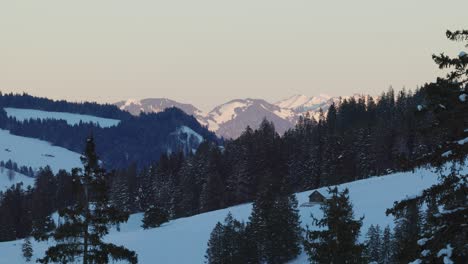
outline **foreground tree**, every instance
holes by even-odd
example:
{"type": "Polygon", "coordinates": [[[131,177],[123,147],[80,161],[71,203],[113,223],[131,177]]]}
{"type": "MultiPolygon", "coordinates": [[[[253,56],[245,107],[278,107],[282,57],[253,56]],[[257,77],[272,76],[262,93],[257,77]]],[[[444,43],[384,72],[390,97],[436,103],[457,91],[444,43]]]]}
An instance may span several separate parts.
{"type": "Polygon", "coordinates": [[[363,262],[362,255],[364,247],[357,241],[359,236],[363,218],[355,221],[352,205],[349,199],[349,193],[348,188],[341,192],[340,193],[337,187],[329,190],[330,198],[323,204],[321,208],[324,214],[323,218],[319,220],[313,217],[313,223],[321,230],[307,230],[304,244],[304,248],[308,255],[310,263],[359,263],[363,262]]]}
{"type": "MultiPolygon", "coordinates": [[[[412,210],[416,206],[427,205],[426,219],[418,238],[413,260],[417,259],[418,263],[466,263],[468,259],[468,250],[466,246],[468,242],[468,200],[467,196],[468,190],[468,182],[467,175],[460,173],[455,165],[457,161],[463,164],[468,152],[468,140],[466,128],[468,124],[466,116],[468,112],[468,54],[462,51],[457,57],[451,58],[443,54],[432,56],[439,67],[453,69],[445,78],[439,78],[436,84],[432,84],[429,88],[426,109],[438,120],[427,130],[443,129],[451,133],[452,137],[441,146],[440,150],[427,157],[423,162],[429,162],[433,165],[439,166],[449,159],[454,161],[450,175],[441,175],[441,182],[423,191],[422,195],[395,203],[394,207],[388,210],[387,213],[397,216],[412,210]]],[[[455,32],[447,31],[446,35],[450,40],[466,42],[464,47],[468,47],[468,30],[460,30],[455,32]]],[[[406,225],[410,224],[414,226],[416,218],[405,217],[406,225]]]]}
{"type": "Polygon", "coordinates": [[[59,210],[59,214],[63,221],[50,236],[58,243],[45,251],[45,257],[37,261],[44,263],[56,262],[65,263],[80,261],[84,264],[97,263],[109,263],[110,259],[117,261],[127,261],[130,263],[137,263],[137,257],[136,253],[121,246],[117,246],[110,243],[106,243],[102,240],[103,236],[107,235],[110,227],[127,221],[129,216],[128,212],[121,212],[117,207],[113,206],[109,203],[106,178],[108,176],[105,171],[100,165],[100,162],[95,152],[95,146],[93,138],[89,138],[86,143],[86,147],[84,155],[81,159],[83,164],[83,169],[74,169],[72,175],[75,185],[74,189],[78,198],[76,203],[63,209],[59,210]]]}

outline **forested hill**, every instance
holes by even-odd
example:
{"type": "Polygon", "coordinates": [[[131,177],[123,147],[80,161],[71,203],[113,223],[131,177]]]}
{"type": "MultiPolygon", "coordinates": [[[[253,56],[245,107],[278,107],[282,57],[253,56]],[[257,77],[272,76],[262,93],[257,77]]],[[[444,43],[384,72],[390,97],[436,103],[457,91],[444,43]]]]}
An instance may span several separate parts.
{"type": "Polygon", "coordinates": [[[0,105],[2,108],[9,107],[43,110],[45,111],[62,112],[89,115],[122,120],[127,120],[131,118],[131,114],[125,111],[121,111],[118,107],[110,104],[99,104],[95,102],[70,102],[63,100],[53,100],[48,98],[36,97],[25,93],[21,94],[7,93],[2,93],[0,90],[0,105]]]}
{"type": "Polygon", "coordinates": [[[155,114],[146,114],[136,117],[111,105],[103,105],[95,103],[71,103],[64,101],[55,101],[44,98],[39,98],[24,94],[1,94],[0,99],[0,129],[8,130],[15,135],[40,139],[76,152],[82,153],[84,139],[90,135],[94,136],[99,143],[97,149],[99,153],[106,153],[101,157],[108,168],[122,168],[134,163],[140,166],[147,165],[156,160],[164,153],[182,151],[186,153],[194,151],[203,140],[218,142],[217,136],[199,124],[195,118],[186,114],[181,110],[174,108],[155,114]],[[119,121],[117,125],[109,126],[102,126],[97,123],[80,121],[73,124],[66,118],[56,118],[57,114],[73,114],[86,115],[86,117],[112,118],[112,120],[119,121]],[[21,109],[23,116],[25,112],[39,110],[48,118],[20,119],[7,113],[4,108],[21,109]]]}

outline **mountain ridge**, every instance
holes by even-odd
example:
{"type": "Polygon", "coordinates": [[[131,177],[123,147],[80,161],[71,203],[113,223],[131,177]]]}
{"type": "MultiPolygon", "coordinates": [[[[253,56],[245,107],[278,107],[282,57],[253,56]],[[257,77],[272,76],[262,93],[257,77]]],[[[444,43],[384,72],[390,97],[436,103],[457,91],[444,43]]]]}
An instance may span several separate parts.
{"type": "Polygon", "coordinates": [[[238,138],[247,126],[256,129],[264,118],[274,123],[277,130],[280,134],[295,126],[300,116],[304,116],[307,112],[312,117],[318,120],[320,108],[325,113],[332,104],[338,104],[342,99],[357,98],[364,95],[358,94],[354,94],[350,96],[332,96],[325,94],[320,94],[316,96],[309,96],[297,94],[290,97],[271,103],[263,99],[252,98],[238,99],[234,99],[222,104],[218,105],[208,112],[204,112],[192,104],[179,102],[166,98],[148,98],[139,100],[131,99],[114,103],[117,107],[134,115],[138,115],[141,113],[157,113],[162,111],[167,108],[176,107],[188,114],[194,116],[198,122],[221,137],[226,138],[238,138]]]}

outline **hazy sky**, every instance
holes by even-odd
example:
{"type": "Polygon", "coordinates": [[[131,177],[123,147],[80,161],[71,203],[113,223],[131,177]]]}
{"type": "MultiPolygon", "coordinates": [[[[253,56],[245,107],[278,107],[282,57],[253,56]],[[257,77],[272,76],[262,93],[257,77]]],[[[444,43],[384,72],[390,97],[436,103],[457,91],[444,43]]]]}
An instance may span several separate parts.
{"type": "Polygon", "coordinates": [[[445,40],[445,30],[468,28],[468,1],[414,0],[381,1],[377,0],[330,1],[302,0],[212,0],[125,0],[82,0],[78,1],[56,0],[0,0],[0,91],[26,92],[36,95],[73,100],[93,100],[101,102],[112,102],[129,98],[166,97],[193,104],[205,110],[225,101],[236,98],[263,98],[272,102],[295,94],[316,95],[323,92],[332,95],[347,95],[355,92],[377,94],[392,85],[396,90],[402,87],[412,88],[434,79],[440,73],[431,59],[431,53],[444,51],[449,54],[457,54],[464,47],[445,40]]]}

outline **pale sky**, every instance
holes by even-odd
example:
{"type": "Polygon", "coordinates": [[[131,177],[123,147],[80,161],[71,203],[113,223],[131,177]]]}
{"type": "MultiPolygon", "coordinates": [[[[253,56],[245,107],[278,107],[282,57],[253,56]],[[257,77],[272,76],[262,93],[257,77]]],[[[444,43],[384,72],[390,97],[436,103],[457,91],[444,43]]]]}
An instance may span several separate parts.
{"type": "Polygon", "coordinates": [[[35,95],[76,101],[85,100],[112,102],[129,98],[165,97],[192,104],[204,110],[236,98],[262,98],[272,102],[295,94],[316,95],[323,93],[335,96],[356,93],[378,94],[392,85],[396,89],[414,87],[433,80],[441,73],[431,59],[431,54],[441,52],[454,55],[464,48],[461,44],[454,44],[444,38],[446,29],[468,29],[468,0],[399,0],[385,1],[373,0],[333,1],[301,0],[125,0],[36,0],[32,1],[14,0],[0,0],[0,90],[4,92],[27,92],[35,95]]]}

